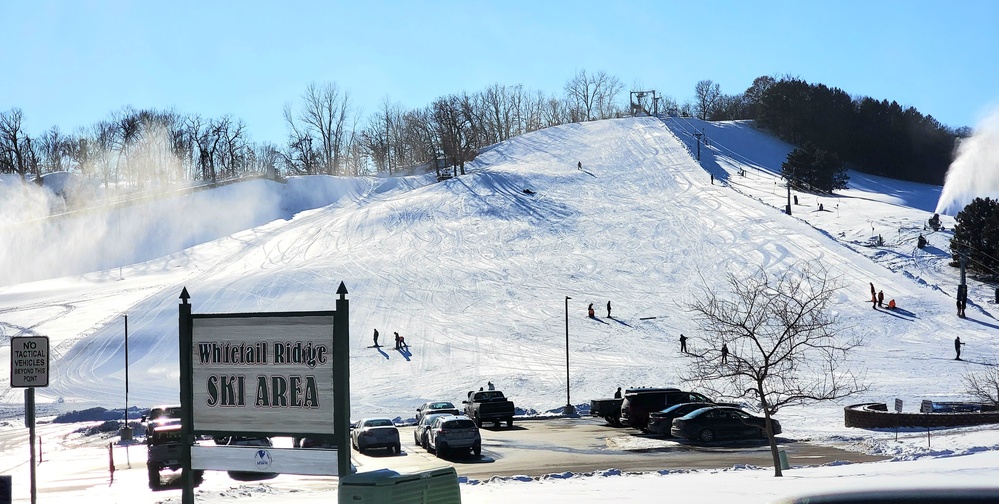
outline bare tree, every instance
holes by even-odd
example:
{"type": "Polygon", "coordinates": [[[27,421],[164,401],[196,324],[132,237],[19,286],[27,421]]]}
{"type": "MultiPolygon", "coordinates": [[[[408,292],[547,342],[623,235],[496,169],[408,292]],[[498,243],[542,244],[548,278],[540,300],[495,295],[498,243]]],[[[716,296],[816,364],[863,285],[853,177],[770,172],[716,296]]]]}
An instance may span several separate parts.
{"type": "Polygon", "coordinates": [[[999,406],[999,362],[993,359],[986,363],[985,368],[978,372],[967,373],[963,378],[966,392],[978,400],[995,406],[999,406]]]}
{"type": "Polygon", "coordinates": [[[614,103],[617,95],[624,87],[617,78],[608,75],[602,71],[589,75],[585,70],[581,70],[570,79],[564,87],[572,121],[587,121],[611,117],[615,111],[614,103]]]}
{"type": "Polygon", "coordinates": [[[848,351],[862,344],[860,337],[840,338],[843,333],[829,305],[839,287],[826,270],[805,265],[771,276],[762,268],[753,276],[743,279],[728,275],[733,298],[718,297],[710,290],[689,306],[702,328],[708,346],[703,355],[692,363],[687,378],[700,383],[705,388],[722,397],[750,398],[759,404],[766,419],[767,432],[775,469],[775,476],[782,476],[771,418],[784,406],[839,399],[866,390],[867,386],[851,371],[843,369],[848,351]],[[726,357],[721,350],[724,344],[728,350],[726,357]]]}
{"type": "MultiPolygon", "coordinates": [[[[336,83],[328,83],[321,86],[311,82],[302,97],[302,109],[296,118],[291,111],[290,106],[286,106],[284,115],[290,129],[289,148],[293,154],[290,158],[301,160],[315,158],[321,172],[333,175],[339,174],[340,159],[352,132],[347,131],[352,114],[348,92],[340,90],[336,83]],[[310,152],[305,152],[306,145],[310,152]]],[[[311,173],[311,160],[307,165],[306,173],[311,173]]]]}
{"type": "Polygon", "coordinates": [[[718,100],[721,96],[720,86],[710,80],[701,80],[695,86],[695,102],[697,116],[702,120],[706,120],[713,110],[718,100]]]}
{"type": "Polygon", "coordinates": [[[15,173],[21,176],[22,180],[30,171],[30,156],[28,151],[31,147],[30,139],[23,127],[23,112],[18,107],[6,112],[0,112],[0,172],[15,173]]]}
{"type": "Polygon", "coordinates": [[[475,149],[476,141],[474,116],[469,97],[465,94],[460,95],[452,95],[436,100],[432,106],[434,123],[438,131],[437,136],[440,141],[440,147],[448,163],[453,169],[453,176],[465,175],[464,166],[465,162],[473,160],[477,154],[475,149]]]}

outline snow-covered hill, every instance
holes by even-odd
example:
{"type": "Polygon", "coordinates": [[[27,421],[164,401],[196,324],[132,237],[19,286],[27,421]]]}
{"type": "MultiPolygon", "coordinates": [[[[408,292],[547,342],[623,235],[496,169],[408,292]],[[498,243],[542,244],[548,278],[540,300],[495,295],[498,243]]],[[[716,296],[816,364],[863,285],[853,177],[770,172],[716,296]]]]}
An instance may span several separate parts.
{"type": "MultiPolygon", "coordinates": [[[[685,306],[707,290],[725,294],[727,275],[747,276],[761,267],[773,272],[821,262],[844,286],[833,302],[844,336],[862,335],[868,343],[850,356],[850,367],[865,373],[872,391],[848,401],[781,410],[784,436],[905,458],[927,456],[932,463],[884,468],[818,468],[795,473],[809,482],[783,488],[750,483],[768,475],[749,470],[720,474],[653,474],[626,481],[594,477],[544,489],[496,484],[462,488],[467,502],[506,502],[512,494],[555,502],[576,490],[600,502],[630,489],[644,496],[666,485],[690,502],[715,502],[729,495],[784,495],[819,488],[842,489],[842,478],[907,487],[921,471],[940,472],[937,481],[990,483],[991,453],[954,457],[998,449],[999,437],[992,428],[961,429],[959,435],[936,434],[933,450],[917,436],[897,445],[888,434],[844,428],[841,408],[848,402],[904,400],[909,412],[923,399],[963,399],[962,375],[996,356],[996,309],[991,288],[971,281],[967,320],[954,317],[953,298],[959,273],[947,264],[949,233],[924,230],[942,189],[851,173],[850,189],[828,196],[798,194],[790,216],[782,212],[788,196],[777,173],[791,147],[755,130],[747,122],[706,123],[690,119],[637,118],[560,126],[511,139],[481,154],[464,176],[436,184],[431,177],[375,178],[294,177],[286,184],[258,180],[176,197],[128,210],[117,208],[31,223],[4,221],[6,238],[0,246],[4,270],[0,291],[0,337],[49,335],[53,350],[51,386],[37,391],[41,413],[122,404],[124,393],[124,315],[128,316],[130,406],[178,402],[177,307],[180,290],[187,286],[195,312],[332,310],[336,287],[344,281],[350,302],[352,418],[374,413],[408,419],[417,405],[429,399],[457,399],[492,380],[527,411],[558,411],[565,402],[567,314],[571,402],[585,407],[590,399],[609,395],[616,387],[680,385],[678,377],[691,358],[678,353],[681,331],[696,353],[703,341],[685,306]],[[406,337],[412,355],[368,347],[375,327],[386,340],[394,330],[406,337]],[[874,311],[869,304],[869,281],[906,311],[874,311]],[[964,362],[953,361],[952,339],[959,334],[966,343],[964,362]],[[919,233],[930,239],[927,249],[915,248],[919,233]],[[595,304],[597,320],[584,316],[589,303],[595,304]],[[612,301],[614,319],[604,317],[606,301],[612,301]],[[695,133],[701,133],[700,163],[695,133]]],[[[2,406],[6,417],[21,415],[21,391],[3,387],[2,406]]],[[[9,345],[0,348],[0,378],[9,377],[9,345]]],[[[289,498],[277,488],[261,487],[280,502],[289,498]]],[[[109,489],[113,502],[129,500],[109,489]]]]}
{"type": "MultiPolygon", "coordinates": [[[[36,232],[90,235],[89,247],[76,256],[146,259],[58,278],[0,288],[0,326],[3,336],[46,335],[53,340],[52,386],[39,392],[39,405],[62,409],[121,403],[124,389],[124,314],[128,314],[130,403],[142,406],[177,401],[177,297],[186,285],[196,312],[330,310],[340,281],[347,286],[351,303],[352,417],[375,413],[408,418],[416,405],[437,398],[456,400],[491,379],[527,411],[553,411],[565,404],[566,295],[569,300],[570,394],[575,405],[610,394],[616,387],[672,385],[688,361],[678,352],[678,334],[686,333],[695,352],[701,340],[685,305],[704,291],[724,292],[727,274],[749,275],[760,267],[775,271],[818,262],[833,270],[845,287],[834,301],[845,334],[862,334],[869,344],[853,355],[851,366],[865,372],[874,389],[860,400],[962,398],[961,374],[973,363],[954,363],[951,341],[960,334],[974,363],[996,354],[994,306],[989,289],[973,284],[967,320],[956,319],[952,305],[958,272],[947,265],[947,235],[922,229],[941,189],[851,173],[851,188],[831,197],[800,194],[790,217],[782,212],[788,196],[776,174],[790,147],[741,123],[705,123],[690,119],[634,118],[568,125],[539,131],[499,144],[478,157],[466,175],[437,184],[425,176],[394,179],[309,177],[282,183],[255,181],[178,198],[120,217],[129,233],[87,233],[87,229],[114,229],[120,209],[36,232]],[[386,337],[397,330],[411,346],[412,356],[368,348],[375,327],[386,337]],[[868,281],[899,302],[912,316],[870,309],[868,281]],[[218,224],[233,208],[251,228],[222,237],[236,223],[218,224]],[[592,302],[601,316],[611,300],[614,318],[586,319],[585,310],[592,302]],[[917,250],[915,238],[927,233],[931,246],[917,250]],[[695,130],[706,137],[697,163],[695,130]],[[871,246],[878,234],[886,246],[871,246]]],[[[843,434],[841,404],[785,410],[782,419],[786,432],[843,434]]],[[[57,260],[75,251],[50,242],[40,254],[57,273],[92,263],[57,260]]],[[[21,395],[8,390],[2,402],[15,411],[21,395]]],[[[0,376],[8,377],[6,347],[0,357],[0,376]]]]}

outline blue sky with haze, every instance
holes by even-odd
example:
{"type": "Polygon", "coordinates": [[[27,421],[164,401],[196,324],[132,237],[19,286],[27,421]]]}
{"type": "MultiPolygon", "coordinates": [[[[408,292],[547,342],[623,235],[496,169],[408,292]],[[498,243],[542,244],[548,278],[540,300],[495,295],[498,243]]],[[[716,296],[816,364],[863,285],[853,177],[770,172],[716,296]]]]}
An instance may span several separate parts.
{"type": "Polygon", "coordinates": [[[0,53],[0,110],[22,108],[28,133],[37,134],[56,124],[66,133],[96,122],[123,107],[168,109],[214,117],[230,114],[246,121],[252,141],[284,142],[287,131],[281,115],[286,102],[296,106],[309,82],[333,82],[348,92],[363,124],[385,99],[408,108],[423,107],[444,94],[479,91],[495,83],[560,94],[566,81],[579,70],[603,71],[620,79],[627,91],[635,88],[654,89],[681,102],[691,98],[698,80],[711,79],[727,94],[743,92],[757,76],[785,74],[843,89],[850,94],[898,101],[953,127],[974,126],[999,105],[999,2],[985,1],[623,1],[480,1],[260,2],[20,1],[0,4],[0,19],[5,20],[0,53]]]}

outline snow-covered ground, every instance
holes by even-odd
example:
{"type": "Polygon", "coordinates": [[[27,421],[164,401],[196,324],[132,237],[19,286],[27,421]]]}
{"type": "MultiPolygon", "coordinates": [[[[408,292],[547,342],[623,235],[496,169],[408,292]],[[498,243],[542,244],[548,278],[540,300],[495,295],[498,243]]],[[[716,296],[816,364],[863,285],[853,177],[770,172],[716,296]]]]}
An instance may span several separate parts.
{"type": "MultiPolygon", "coordinates": [[[[53,355],[50,387],[36,391],[42,413],[124,404],[124,314],[128,315],[130,406],[178,402],[177,305],[181,288],[187,287],[195,313],[318,310],[332,309],[338,283],[345,282],[350,300],[352,419],[375,413],[407,421],[418,404],[435,399],[455,400],[491,380],[527,413],[557,411],[565,403],[565,299],[568,295],[571,402],[585,409],[592,398],[609,396],[617,387],[676,385],[690,358],[679,353],[678,334],[685,333],[695,353],[701,341],[686,305],[705,289],[724,294],[727,274],[748,275],[761,267],[777,271],[817,262],[832,270],[844,287],[833,300],[843,336],[862,335],[867,344],[850,355],[849,367],[864,374],[871,392],[841,402],[786,408],[778,414],[786,437],[890,456],[891,463],[807,467],[802,460],[777,483],[767,467],[641,475],[560,475],[528,483],[516,478],[462,485],[463,502],[489,503],[520,496],[524,501],[603,502],[616,496],[676,492],[687,502],[716,502],[736,495],[741,502],[762,502],[799,492],[899,485],[996,485],[999,435],[993,426],[935,431],[928,447],[925,433],[871,432],[843,427],[843,406],[856,402],[904,400],[906,411],[917,411],[921,399],[964,400],[962,375],[980,368],[998,352],[996,309],[992,287],[971,281],[966,320],[954,316],[958,270],[948,265],[951,217],[941,215],[946,232],[924,230],[943,188],[883,179],[851,172],[850,189],[825,197],[799,193],[790,217],[782,212],[788,196],[777,173],[791,147],[740,122],[706,123],[691,119],[635,118],[566,125],[521,136],[484,151],[463,176],[440,183],[423,176],[395,178],[292,178],[287,185],[261,180],[165,199],[146,206],[91,212],[41,224],[4,224],[11,238],[0,243],[4,272],[0,285],[0,334],[5,342],[11,336],[48,335],[53,355]],[[384,354],[368,347],[374,327],[385,337],[396,331],[405,336],[413,355],[384,354]],[[869,281],[906,311],[871,310],[869,281]],[[599,316],[610,299],[615,319],[588,320],[585,307],[593,302],[599,316]],[[954,361],[953,338],[959,335],[966,344],[963,361],[954,361]],[[699,164],[694,131],[705,134],[699,164]],[[929,247],[916,248],[918,234],[928,237],[929,247]]],[[[245,493],[278,500],[329,499],[321,485],[289,488],[253,485],[230,492],[202,492],[198,501],[224,500],[245,493]]],[[[0,403],[10,421],[2,429],[20,429],[22,391],[5,387],[0,403]]],[[[107,487],[105,481],[78,489],[81,495],[125,502],[128,491],[107,487]]],[[[4,446],[3,455],[22,476],[26,447],[4,446]]],[[[9,344],[0,349],[0,377],[9,377],[9,344]]]]}

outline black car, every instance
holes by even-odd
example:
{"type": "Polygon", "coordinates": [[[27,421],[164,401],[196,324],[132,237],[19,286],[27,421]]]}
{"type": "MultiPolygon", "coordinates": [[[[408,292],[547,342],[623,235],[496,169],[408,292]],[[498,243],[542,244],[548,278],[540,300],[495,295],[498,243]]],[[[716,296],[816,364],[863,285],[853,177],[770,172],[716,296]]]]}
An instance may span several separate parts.
{"type": "Polygon", "coordinates": [[[621,423],[641,430],[646,431],[650,412],[659,411],[669,406],[676,404],[694,402],[700,402],[715,403],[712,400],[696,392],[689,392],[674,388],[636,388],[626,390],[621,408],[621,423]]]}
{"type": "Polygon", "coordinates": [[[647,429],[650,433],[666,436],[671,436],[671,431],[672,423],[674,419],[684,416],[698,409],[714,406],[716,405],[712,403],[698,402],[676,404],[659,411],[650,413],[647,429]]]}
{"type": "MultiPolygon", "coordinates": [[[[762,439],[766,438],[765,418],[754,416],[738,408],[722,406],[715,406],[698,409],[682,417],[674,419],[671,428],[671,434],[675,437],[705,442],[709,442],[722,439],[762,439]]],[[[778,420],[772,420],[774,434],[782,433],[778,420]]]]}

